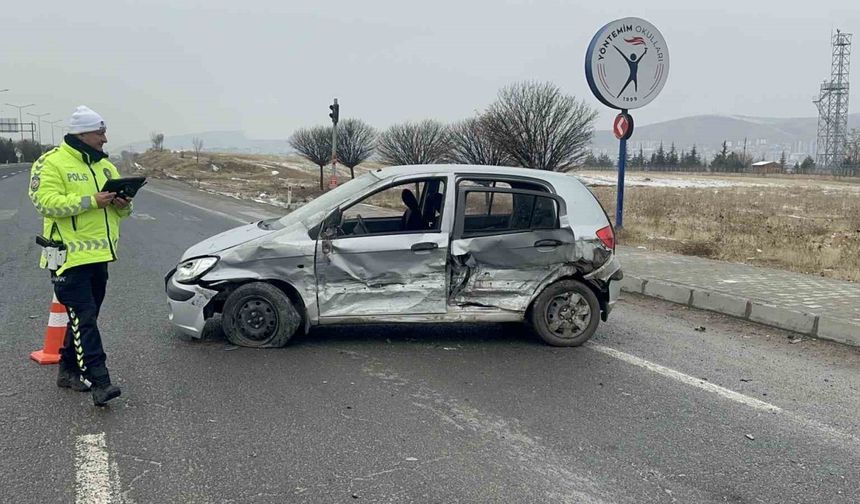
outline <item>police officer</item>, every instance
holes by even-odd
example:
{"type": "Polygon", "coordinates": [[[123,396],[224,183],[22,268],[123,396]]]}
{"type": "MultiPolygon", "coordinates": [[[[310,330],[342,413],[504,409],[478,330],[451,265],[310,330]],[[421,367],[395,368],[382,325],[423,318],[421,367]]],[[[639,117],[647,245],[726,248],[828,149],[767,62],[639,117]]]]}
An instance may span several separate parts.
{"type": "Polygon", "coordinates": [[[120,198],[114,193],[100,190],[108,179],[119,177],[119,173],[102,148],[107,141],[105,122],[101,116],[86,106],[78,106],[69,120],[69,132],[60,145],[41,156],[32,166],[29,195],[37,211],[44,217],[43,236],[56,242],[62,242],[66,257],[52,257],[50,263],[44,250],[39,266],[52,268],[51,277],[57,299],[68,309],[69,321],[61,354],[57,385],[80,391],[92,391],[94,405],[101,406],[120,395],[120,389],[111,383],[97,321],[108,278],[108,263],[116,260],[120,223],[132,210],[130,198],[120,198]]]}

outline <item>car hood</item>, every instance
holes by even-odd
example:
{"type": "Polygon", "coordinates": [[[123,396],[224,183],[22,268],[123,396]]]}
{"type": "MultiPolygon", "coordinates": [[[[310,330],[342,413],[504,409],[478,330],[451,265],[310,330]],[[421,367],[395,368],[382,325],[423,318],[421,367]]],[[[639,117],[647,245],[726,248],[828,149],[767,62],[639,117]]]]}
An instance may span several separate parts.
{"type": "Polygon", "coordinates": [[[188,248],[183,254],[180,262],[195,257],[210,255],[216,255],[220,252],[263,236],[273,233],[275,231],[261,228],[256,223],[252,223],[234,228],[221,233],[206,239],[188,248]]]}

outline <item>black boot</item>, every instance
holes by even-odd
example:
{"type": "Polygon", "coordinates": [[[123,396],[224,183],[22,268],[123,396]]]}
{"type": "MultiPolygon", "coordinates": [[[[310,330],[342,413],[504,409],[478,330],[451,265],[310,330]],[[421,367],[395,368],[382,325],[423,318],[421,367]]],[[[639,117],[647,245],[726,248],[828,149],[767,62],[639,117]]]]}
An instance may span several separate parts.
{"type": "Polygon", "coordinates": [[[103,366],[89,370],[88,374],[92,384],[92,394],[94,406],[105,406],[107,402],[121,395],[121,391],[119,387],[112,385],[107,368],[103,366]]]}
{"type": "Polygon", "coordinates": [[[73,390],[81,392],[91,391],[90,382],[85,379],[76,366],[67,364],[62,360],[60,360],[57,381],[57,386],[63,388],[70,388],[73,390]]]}

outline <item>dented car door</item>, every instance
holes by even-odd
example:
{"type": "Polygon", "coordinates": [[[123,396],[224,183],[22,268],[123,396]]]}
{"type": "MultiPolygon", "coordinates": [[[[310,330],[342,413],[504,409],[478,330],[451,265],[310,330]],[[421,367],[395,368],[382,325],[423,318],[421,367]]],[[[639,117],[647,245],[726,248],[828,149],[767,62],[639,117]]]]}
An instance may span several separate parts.
{"type": "Polygon", "coordinates": [[[467,186],[458,188],[455,225],[451,246],[451,271],[449,304],[460,306],[485,306],[520,312],[524,311],[536,290],[544,280],[550,277],[572,259],[575,240],[572,230],[559,226],[559,218],[564,212],[564,203],[561,198],[551,193],[519,189],[504,189],[467,186]]]}
{"type": "MultiPolygon", "coordinates": [[[[340,233],[322,232],[318,240],[316,255],[317,293],[320,318],[340,318],[402,316],[446,313],[447,285],[446,265],[450,231],[442,228],[435,215],[407,229],[392,229],[400,218],[393,220],[389,217],[358,217],[358,222],[347,219],[340,223],[340,233]]],[[[371,206],[360,202],[354,205],[367,215],[371,206]]],[[[401,219],[405,227],[411,219],[408,215],[401,219]]],[[[412,187],[413,182],[396,187],[412,187]]]]}

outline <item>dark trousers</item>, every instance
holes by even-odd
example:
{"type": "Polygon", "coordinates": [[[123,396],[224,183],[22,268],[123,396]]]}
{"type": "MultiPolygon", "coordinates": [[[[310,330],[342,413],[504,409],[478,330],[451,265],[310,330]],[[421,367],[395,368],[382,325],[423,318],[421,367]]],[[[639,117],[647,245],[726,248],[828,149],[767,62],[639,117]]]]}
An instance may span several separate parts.
{"type": "Polygon", "coordinates": [[[69,318],[64,343],[60,351],[61,358],[64,364],[75,366],[85,374],[105,368],[106,355],[103,348],[97,320],[105,295],[108,276],[108,263],[96,263],[70,268],[61,275],[52,275],[52,281],[58,301],[66,307],[69,318]]]}

